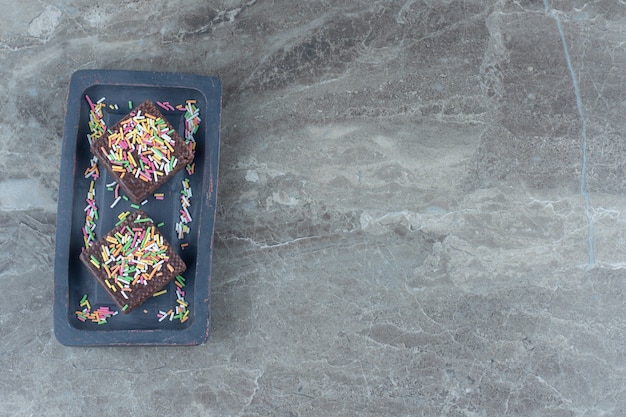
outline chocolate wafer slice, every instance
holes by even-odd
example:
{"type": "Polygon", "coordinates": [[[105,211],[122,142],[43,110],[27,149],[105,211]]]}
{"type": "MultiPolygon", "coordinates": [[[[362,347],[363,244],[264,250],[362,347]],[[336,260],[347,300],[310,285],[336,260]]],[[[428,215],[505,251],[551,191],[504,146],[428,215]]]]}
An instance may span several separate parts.
{"type": "Polygon", "coordinates": [[[123,312],[128,313],[140,305],[153,294],[161,289],[178,275],[187,270],[184,262],[165,239],[153,222],[143,211],[137,210],[103,237],[98,240],[80,254],[80,258],[96,280],[106,291],[115,303],[123,312]]]}
{"type": "Polygon", "coordinates": [[[145,100],[117,123],[108,129],[104,135],[94,141],[90,147],[93,153],[130,198],[134,202],[138,204],[180,170],[193,160],[193,152],[158,109],[151,101],[145,100]]]}

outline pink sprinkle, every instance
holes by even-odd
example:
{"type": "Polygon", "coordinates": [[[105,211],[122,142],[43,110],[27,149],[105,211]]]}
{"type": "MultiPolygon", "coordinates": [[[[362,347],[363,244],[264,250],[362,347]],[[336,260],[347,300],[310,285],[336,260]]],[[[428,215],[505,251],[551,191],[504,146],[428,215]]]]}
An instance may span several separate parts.
{"type": "Polygon", "coordinates": [[[88,95],[85,95],[85,97],[90,106],[91,109],[94,110],[95,106],[93,102],[91,100],[88,95]]]}
{"type": "Polygon", "coordinates": [[[156,101],[157,105],[158,105],[165,110],[169,110],[167,106],[163,103],[159,101],[156,101]]]}
{"type": "Polygon", "coordinates": [[[89,204],[87,205],[93,208],[93,209],[97,210],[97,207],[95,205],[95,201],[91,199],[88,199],[85,201],[89,204]]]}

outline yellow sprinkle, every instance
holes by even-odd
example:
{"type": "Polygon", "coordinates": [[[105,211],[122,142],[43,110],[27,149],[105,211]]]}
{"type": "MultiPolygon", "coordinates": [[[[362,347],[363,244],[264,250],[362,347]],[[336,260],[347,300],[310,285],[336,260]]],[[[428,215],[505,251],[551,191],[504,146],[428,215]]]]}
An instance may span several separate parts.
{"type": "Polygon", "coordinates": [[[163,290],[158,291],[153,294],[153,297],[156,297],[161,295],[167,293],[167,290],[165,289],[161,289],[163,290]]]}

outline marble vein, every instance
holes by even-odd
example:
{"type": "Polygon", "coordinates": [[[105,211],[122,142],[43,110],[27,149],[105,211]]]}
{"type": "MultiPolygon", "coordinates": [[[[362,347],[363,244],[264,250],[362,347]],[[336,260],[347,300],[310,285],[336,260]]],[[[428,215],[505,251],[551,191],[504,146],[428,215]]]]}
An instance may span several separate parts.
{"type": "Polygon", "coordinates": [[[594,221],[592,213],[592,209],[589,195],[587,191],[586,181],[587,171],[587,124],[584,112],[581,93],[576,73],[572,63],[564,31],[559,17],[557,13],[549,4],[548,0],[544,0],[544,6],[546,10],[555,21],[559,33],[568,70],[570,74],[576,99],[576,105],[580,120],[581,149],[582,155],[581,159],[580,192],[584,202],[584,208],[587,221],[587,248],[588,256],[586,270],[591,270],[595,265],[594,228],[594,221]]]}

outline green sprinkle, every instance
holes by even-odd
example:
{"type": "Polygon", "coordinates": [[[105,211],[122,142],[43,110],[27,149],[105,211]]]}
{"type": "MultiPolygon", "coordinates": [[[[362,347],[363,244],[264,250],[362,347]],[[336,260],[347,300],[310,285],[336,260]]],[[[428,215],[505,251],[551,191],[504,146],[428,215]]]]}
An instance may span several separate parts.
{"type": "Polygon", "coordinates": [[[128,201],[129,200],[127,196],[125,195],[123,195],[122,198],[126,201],[128,201]]]}
{"type": "Polygon", "coordinates": [[[177,276],[176,277],[176,281],[177,281],[182,285],[184,286],[185,282],[185,278],[183,276],[179,275],[177,276]]]}
{"type": "Polygon", "coordinates": [[[117,276],[117,280],[125,283],[126,284],[131,284],[132,281],[130,277],[123,276],[119,276],[118,278],[117,276]]]}
{"type": "MultiPolygon", "coordinates": [[[[149,218],[138,218],[134,220],[134,223],[137,223],[148,222],[152,220],[149,218]]],[[[132,208],[132,205],[131,206],[132,208]]]]}
{"type": "Polygon", "coordinates": [[[157,227],[161,227],[166,223],[163,222],[161,222],[157,224],[157,227]]]}
{"type": "Polygon", "coordinates": [[[92,260],[94,264],[95,263],[97,267],[100,267],[100,263],[97,258],[93,255],[91,255],[91,260],[92,260]]]}
{"type": "Polygon", "coordinates": [[[139,205],[135,204],[131,204],[130,206],[135,209],[139,209],[140,207],[139,205]]]}
{"type": "Polygon", "coordinates": [[[87,297],[87,294],[85,294],[80,301],[80,304],[84,303],[87,299],[88,295],[87,297]]]}
{"type": "Polygon", "coordinates": [[[132,109],[133,108],[132,101],[130,101],[129,99],[128,104],[129,109],[132,109]]]}
{"type": "Polygon", "coordinates": [[[126,311],[128,308],[129,307],[128,304],[125,304],[122,308],[123,311],[126,311]]]}
{"type": "Polygon", "coordinates": [[[140,247],[143,248],[145,247],[148,237],[150,234],[151,228],[149,227],[147,227],[146,231],[142,240],[140,247]]]}

